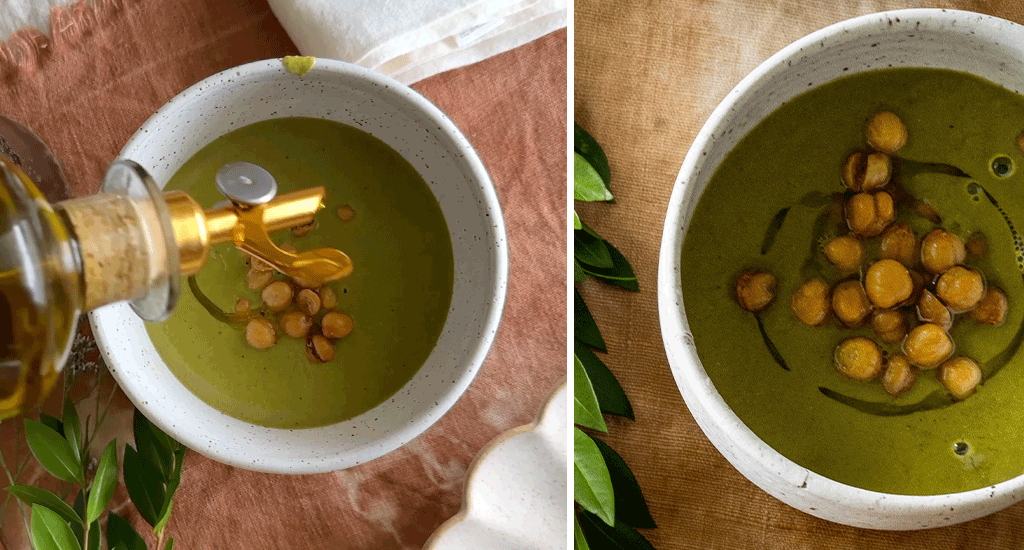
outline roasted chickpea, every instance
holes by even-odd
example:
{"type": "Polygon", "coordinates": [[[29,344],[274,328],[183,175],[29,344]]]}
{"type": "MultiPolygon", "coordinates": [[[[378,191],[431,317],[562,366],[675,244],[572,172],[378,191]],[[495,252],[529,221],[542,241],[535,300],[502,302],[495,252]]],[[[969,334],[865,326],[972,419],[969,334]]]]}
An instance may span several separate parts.
{"type": "Polygon", "coordinates": [[[882,111],[870,118],[865,129],[865,137],[869,145],[875,149],[892,155],[905,144],[908,136],[906,127],[899,117],[890,111],[882,111]]]}
{"type": "Polygon", "coordinates": [[[982,379],[982,372],[978,364],[973,360],[967,357],[955,357],[943,363],[939,372],[939,379],[956,400],[961,400],[972,394],[982,379]]]}
{"type": "Polygon", "coordinates": [[[918,370],[910,364],[905,355],[898,354],[889,358],[887,366],[882,378],[882,383],[883,387],[888,394],[895,397],[909,390],[915,384],[918,374],[918,370]]]}
{"type": "Polygon", "coordinates": [[[985,291],[984,281],[980,272],[960,266],[954,266],[943,273],[936,284],[936,295],[955,313],[967,311],[974,307],[984,295],[985,291]]]}
{"type": "Polygon", "coordinates": [[[915,212],[920,216],[928,220],[933,224],[938,225],[942,222],[941,217],[935,208],[931,206],[928,202],[922,201],[916,201],[914,208],[915,212]]]}
{"type": "Polygon", "coordinates": [[[867,271],[864,284],[867,296],[874,306],[886,309],[894,307],[909,298],[913,291],[914,284],[907,268],[896,260],[888,259],[883,259],[872,264],[867,271]]]}
{"type": "Polygon", "coordinates": [[[863,258],[863,248],[859,240],[850,236],[843,236],[832,239],[824,247],[824,253],[827,259],[841,271],[845,274],[853,273],[859,269],[863,258]]]}
{"type": "Polygon", "coordinates": [[[986,291],[983,297],[969,313],[970,317],[977,322],[983,324],[997,326],[1002,324],[1005,320],[1008,308],[1008,300],[1004,292],[997,288],[990,286],[986,291]]]}
{"type": "Polygon", "coordinates": [[[292,235],[297,238],[303,237],[310,233],[314,229],[315,221],[314,221],[307,224],[295,227],[291,229],[292,235]]]}
{"type": "Polygon", "coordinates": [[[919,254],[917,247],[917,240],[915,235],[908,225],[901,223],[890,226],[881,237],[879,252],[879,258],[896,260],[908,268],[912,268],[918,260],[919,254]]]}
{"type": "Polygon", "coordinates": [[[294,276],[290,278],[291,281],[296,287],[304,289],[315,289],[316,287],[312,280],[305,279],[300,276],[294,276]]]}
{"type": "Polygon", "coordinates": [[[253,255],[249,254],[247,262],[254,271],[261,272],[273,272],[274,270],[273,266],[265,261],[253,255]]]}
{"type": "Polygon", "coordinates": [[[922,369],[931,369],[938,366],[953,353],[953,342],[947,333],[940,326],[930,323],[924,323],[912,329],[903,342],[903,351],[912,365],[922,369]]]}
{"type": "Polygon", "coordinates": [[[346,313],[332,311],[325,314],[321,320],[321,326],[324,336],[333,339],[343,338],[349,335],[352,331],[354,327],[354,321],[352,317],[346,313]]]}
{"type": "Polygon", "coordinates": [[[279,311],[291,304],[293,293],[291,285],[284,281],[275,281],[264,288],[261,295],[264,303],[273,311],[279,311]]]}
{"type": "Polygon", "coordinates": [[[250,301],[246,298],[242,297],[237,299],[233,309],[237,313],[247,313],[251,308],[250,301]]]}
{"type": "Polygon", "coordinates": [[[908,327],[906,316],[902,311],[893,309],[886,309],[882,310],[875,310],[872,315],[871,320],[872,328],[879,337],[887,344],[895,344],[901,342],[907,333],[908,327]]]}
{"type": "Polygon", "coordinates": [[[259,291],[268,285],[273,279],[273,271],[258,271],[254,268],[250,267],[246,274],[246,279],[247,285],[250,290],[259,291]]]}
{"type": "Polygon", "coordinates": [[[908,271],[913,283],[913,287],[911,295],[907,300],[900,304],[902,306],[908,306],[916,303],[924,289],[924,284],[925,280],[923,275],[916,271],[912,270],[908,271]]]}
{"type": "Polygon", "coordinates": [[[846,215],[848,227],[856,234],[865,237],[874,237],[882,233],[895,217],[894,203],[891,195],[884,191],[873,193],[859,193],[849,198],[846,207],[846,215]]]}
{"type": "Polygon", "coordinates": [[[297,294],[296,300],[299,310],[308,316],[313,316],[317,314],[321,307],[321,298],[315,291],[308,288],[305,288],[297,294]]]}
{"type": "Polygon", "coordinates": [[[331,286],[322,286],[319,291],[319,295],[321,299],[321,304],[324,309],[334,309],[337,304],[337,295],[331,286]]]}
{"type": "Polygon", "coordinates": [[[843,172],[843,179],[848,188],[856,192],[877,190],[883,188],[890,180],[892,169],[892,159],[884,153],[878,152],[857,152],[851,153],[844,165],[843,172]]]}
{"type": "Polygon", "coordinates": [[[987,252],[987,239],[983,233],[979,232],[974,232],[969,235],[965,242],[965,247],[967,255],[975,259],[984,257],[987,252]]]}
{"type": "Polygon", "coordinates": [[[248,343],[253,347],[257,349],[266,349],[274,345],[277,337],[274,325],[269,319],[259,316],[249,321],[246,327],[245,335],[248,343]]]}
{"type": "Polygon", "coordinates": [[[740,306],[747,311],[756,312],[764,309],[774,300],[777,283],[775,277],[769,273],[750,270],[743,270],[737,278],[735,288],[735,297],[740,306]]]}
{"type": "Polygon", "coordinates": [[[790,303],[792,311],[801,322],[810,326],[820,326],[826,321],[830,312],[830,302],[829,289],[825,282],[819,279],[811,279],[802,284],[791,297],[790,303]]]}
{"type": "Polygon", "coordinates": [[[927,234],[921,241],[921,259],[923,267],[930,273],[936,275],[944,272],[955,265],[963,263],[966,257],[966,252],[964,243],[959,236],[941,229],[935,229],[927,234]]]}
{"type": "Polygon", "coordinates": [[[297,249],[293,242],[284,242],[278,245],[278,248],[294,254],[297,253],[297,249]]]}
{"type": "Polygon", "coordinates": [[[355,218],[356,213],[353,207],[348,204],[341,206],[337,209],[337,214],[339,218],[343,221],[350,221],[355,218]]]}
{"type": "Polygon", "coordinates": [[[1022,153],[1024,153],[1024,132],[1023,132],[1017,136],[1017,144],[1022,153]]]}
{"type": "Polygon", "coordinates": [[[315,334],[308,337],[306,345],[307,357],[310,362],[319,363],[329,362],[335,358],[335,346],[331,341],[322,335],[315,334]]]}
{"type": "Polygon", "coordinates": [[[834,354],[834,365],[839,372],[845,376],[854,380],[863,381],[873,380],[882,370],[882,353],[878,346],[871,340],[863,337],[853,337],[842,341],[836,348],[834,354]]]}
{"type": "Polygon", "coordinates": [[[931,292],[927,290],[923,290],[917,302],[917,314],[919,319],[924,322],[934,324],[947,331],[952,327],[953,316],[949,309],[931,292]]]}
{"type": "Polygon", "coordinates": [[[313,323],[312,319],[308,316],[299,311],[291,311],[281,315],[279,321],[281,328],[285,334],[293,338],[305,338],[312,327],[313,323]]]}
{"type": "Polygon", "coordinates": [[[832,293],[832,308],[836,315],[843,324],[852,328],[862,325],[871,310],[871,304],[861,283],[856,280],[848,280],[837,284],[832,293]]]}

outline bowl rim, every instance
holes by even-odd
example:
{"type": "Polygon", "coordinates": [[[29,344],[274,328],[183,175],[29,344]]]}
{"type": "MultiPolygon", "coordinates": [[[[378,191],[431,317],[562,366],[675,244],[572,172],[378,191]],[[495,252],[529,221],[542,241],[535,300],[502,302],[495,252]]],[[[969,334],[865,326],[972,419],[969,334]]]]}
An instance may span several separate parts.
{"type": "MultiPolygon", "coordinates": [[[[120,307],[134,315],[125,303],[109,305],[89,313],[89,317],[100,353],[118,384],[132,403],[156,425],[190,449],[227,465],[266,473],[305,474],[337,471],[377,459],[409,443],[441,419],[465,393],[482,366],[493,344],[506,304],[509,268],[507,232],[497,191],[484,164],[468,139],[439,107],[415,90],[383,74],[344,61],[316,58],[315,64],[303,77],[322,75],[353,78],[399,96],[436,127],[438,137],[449,139],[456,148],[465,173],[471,177],[490,214],[489,220],[495,234],[488,256],[480,260],[494,264],[493,284],[490,289],[490,298],[479,325],[479,335],[466,350],[466,363],[451,383],[426,405],[422,414],[351,451],[303,456],[279,457],[256,457],[237,452],[231,453],[188,430],[178,429],[167,422],[156,408],[150,404],[146,394],[122,371],[131,369],[131,358],[117,359],[110,344],[120,337],[115,329],[106,327],[98,317],[106,310],[120,307]]],[[[203,96],[212,85],[238,73],[254,79],[277,77],[287,70],[279,57],[250,62],[225,69],[196,82],[167,101],[140,126],[119,152],[119,160],[147,139],[157,122],[182,104],[203,96]]],[[[235,419],[272,434],[324,429],[332,425],[303,429],[270,428],[235,419]]],[[[390,398],[361,414],[366,414],[387,403],[390,398]]]]}
{"type": "MultiPolygon", "coordinates": [[[[807,50],[824,40],[830,40],[852,29],[881,28],[885,19],[928,19],[940,24],[971,18],[995,27],[1024,31],[1024,26],[998,17],[968,11],[936,8],[916,8],[870,13],[835,23],[815,31],[791,43],[762,62],[736,85],[715,108],[691,143],[674,183],[667,209],[659,255],[658,280],[658,302],[661,332],[666,353],[676,384],[689,408],[697,407],[709,416],[698,420],[701,429],[720,453],[746,477],[771,495],[810,514],[837,522],[858,526],[880,528],[874,525],[845,521],[824,510],[807,509],[780,497],[778,490],[769,489],[738,466],[721,445],[708,432],[711,426],[729,431],[730,452],[761,461],[755,468],[762,475],[785,480],[789,487],[819,499],[840,502],[845,509],[857,508],[881,515],[899,516],[909,513],[917,517],[949,512],[951,506],[959,506],[966,516],[928,526],[946,525],[969,520],[990,513],[1024,499],[1024,474],[993,485],[967,491],[934,495],[909,495],[871,491],[832,480],[797,464],[769,446],[756,436],[727,405],[704,370],[694,347],[688,324],[683,314],[680,267],[682,247],[686,230],[681,224],[684,198],[691,194],[689,181],[695,178],[702,151],[713,142],[729,113],[738,103],[749,98],[755,86],[788,61],[794,61],[807,50]],[[707,428],[700,420],[711,423],[707,428]]],[[[945,25],[943,31],[961,32],[957,26],[945,25]]],[[[915,526],[883,526],[882,528],[911,529],[915,526]]]]}

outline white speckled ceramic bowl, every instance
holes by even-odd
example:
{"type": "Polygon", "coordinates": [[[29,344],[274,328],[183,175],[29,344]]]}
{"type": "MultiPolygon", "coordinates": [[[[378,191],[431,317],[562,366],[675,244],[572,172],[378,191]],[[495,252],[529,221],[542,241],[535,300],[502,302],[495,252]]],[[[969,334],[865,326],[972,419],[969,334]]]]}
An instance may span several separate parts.
{"type": "Polygon", "coordinates": [[[302,78],[288,72],[279,59],[250,63],[209,77],[176,96],[148,120],[125,146],[120,155],[141,164],[162,186],[187,159],[212,140],[236,128],[267,119],[291,116],[317,117],[356,126],[387,143],[411,163],[424,178],[440,204],[450,232],[455,264],[453,298],[441,336],[422,368],[396,394],[378,406],[350,420],[315,429],[274,429],[251,424],[218,412],[190,392],[173,375],[154,348],[141,320],[125,303],[108,306],[90,313],[96,339],[110,370],[128,397],[158,426],[190,448],[219,461],[247,469],[292,474],[330,471],[349,467],[377,458],[412,440],[439,419],[465,391],[482,364],[496,333],[505,299],[508,267],[506,236],[500,206],[487,172],[468,141],[445,114],[415,91],[384,76],[350,64],[322,59],[302,78]]]}
{"type": "Polygon", "coordinates": [[[850,74],[891,66],[936,67],[973,73],[1021,94],[1024,83],[1024,27],[1004,20],[970,12],[930,9],[917,9],[873,14],[838,23],[800,39],[765,61],[735,87],[711,115],[689,150],[677,178],[667,212],[659,264],[658,297],[662,333],[673,374],[687,406],[711,442],[746,477],[767,492],[791,506],[827,520],[865,528],[910,530],[954,524],[996,512],[1024,498],[1024,476],[974,491],[932,496],[910,496],[873,492],[838,483],[794,463],[761,441],[731,410],[715,388],[700,362],[688,324],[680,279],[681,250],[695,206],[719,163],[746,133],[732,130],[752,127],[786,101],[813,87],[850,74]]]}

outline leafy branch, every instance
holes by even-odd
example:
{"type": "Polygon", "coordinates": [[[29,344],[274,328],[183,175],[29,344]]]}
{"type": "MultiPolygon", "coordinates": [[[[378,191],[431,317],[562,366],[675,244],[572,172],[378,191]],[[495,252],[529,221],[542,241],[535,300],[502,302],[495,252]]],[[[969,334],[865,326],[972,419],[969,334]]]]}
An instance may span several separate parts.
{"type": "MultiPolygon", "coordinates": [[[[593,350],[607,353],[607,347],[594,319],[580,293],[576,290],[574,298],[574,423],[581,427],[574,427],[574,499],[577,505],[574,532],[575,550],[589,550],[591,544],[597,547],[655,549],[636,528],[656,528],[637,480],[621,456],[603,441],[583,430],[607,432],[605,413],[634,420],[634,413],[628,398],[616,378],[593,350]]],[[[640,291],[637,279],[628,261],[618,250],[582,221],[574,210],[574,282],[586,281],[587,276],[632,291],[640,291]]],[[[574,199],[582,201],[614,201],[610,186],[610,168],[604,152],[594,139],[577,124],[574,128],[574,199]]]]}

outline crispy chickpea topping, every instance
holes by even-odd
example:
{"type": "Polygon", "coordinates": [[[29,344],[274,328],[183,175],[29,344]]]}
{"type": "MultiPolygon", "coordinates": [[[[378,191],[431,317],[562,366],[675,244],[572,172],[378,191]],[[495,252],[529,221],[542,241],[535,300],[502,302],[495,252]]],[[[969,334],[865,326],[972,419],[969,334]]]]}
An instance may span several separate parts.
{"type": "Polygon", "coordinates": [[[735,297],[740,306],[747,311],[756,312],[764,309],[774,300],[777,282],[774,276],[769,273],[749,270],[743,270],[737,278],[735,288],[735,297]]]}
{"type": "Polygon", "coordinates": [[[898,354],[888,359],[887,366],[882,378],[882,383],[883,387],[888,394],[895,397],[909,390],[915,384],[918,374],[918,370],[910,364],[905,355],[898,354]]]}
{"type": "Polygon", "coordinates": [[[911,295],[907,300],[899,305],[903,306],[915,305],[924,289],[924,284],[925,280],[923,275],[916,271],[911,270],[909,273],[913,283],[913,287],[911,295]]]}
{"type": "Polygon", "coordinates": [[[278,245],[278,248],[294,254],[297,253],[297,249],[293,242],[287,241],[289,242],[284,242],[278,245]]]}
{"type": "Polygon", "coordinates": [[[882,353],[878,346],[869,339],[861,337],[854,337],[842,341],[836,348],[834,354],[834,365],[839,372],[845,376],[854,380],[865,381],[874,379],[882,370],[882,353]]]}
{"type": "Polygon", "coordinates": [[[827,259],[841,271],[845,274],[853,273],[858,270],[862,262],[863,256],[863,248],[859,240],[850,236],[842,236],[831,240],[824,246],[824,253],[827,259]]]}
{"type": "Polygon", "coordinates": [[[329,362],[335,358],[335,346],[329,339],[319,334],[315,334],[308,337],[306,345],[307,357],[310,362],[319,363],[329,362]]]}
{"type": "Polygon", "coordinates": [[[896,260],[909,269],[915,265],[919,258],[919,253],[917,247],[917,238],[909,226],[903,223],[897,223],[889,227],[881,237],[879,252],[879,258],[896,260]]]}
{"type": "Polygon", "coordinates": [[[940,380],[953,397],[958,400],[962,400],[972,394],[981,381],[982,372],[978,364],[973,360],[967,357],[955,357],[942,364],[939,373],[940,380]]]}
{"type": "Polygon", "coordinates": [[[811,279],[802,284],[791,297],[790,303],[792,311],[801,322],[809,326],[820,326],[827,320],[830,312],[830,302],[829,289],[826,283],[820,279],[811,279]]]}
{"type": "Polygon", "coordinates": [[[895,344],[901,342],[907,333],[908,327],[906,316],[902,311],[893,309],[885,309],[881,310],[876,310],[872,313],[871,322],[872,328],[885,344],[895,344]]]}
{"type": "Polygon", "coordinates": [[[987,325],[998,326],[1002,324],[1005,320],[1008,308],[1008,300],[1004,292],[995,287],[989,286],[983,297],[969,313],[970,318],[979,323],[987,325]]]}
{"type": "Polygon", "coordinates": [[[865,131],[865,137],[869,145],[875,149],[892,155],[906,143],[908,136],[907,129],[899,117],[890,111],[883,111],[874,115],[868,122],[865,131]]]}
{"type": "Polygon", "coordinates": [[[319,295],[321,299],[321,304],[323,308],[329,310],[334,309],[337,305],[337,295],[331,286],[322,286],[319,291],[319,295]]]}
{"type": "Polygon", "coordinates": [[[848,227],[856,234],[865,237],[874,237],[882,233],[895,217],[894,203],[890,194],[884,191],[873,193],[859,193],[852,196],[848,201],[846,207],[846,215],[848,227]]]}
{"type": "Polygon", "coordinates": [[[941,229],[936,229],[929,232],[921,241],[921,259],[923,267],[930,273],[937,275],[956,265],[963,263],[966,257],[966,252],[964,243],[959,236],[941,229]]]}
{"type": "Polygon", "coordinates": [[[903,342],[903,351],[912,365],[922,369],[932,369],[938,366],[953,353],[954,345],[947,332],[937,325],[929,323],[924,323],[912,329],[903,342]]]}
{"type": "Polygon", "coordinates": [[[295,227],[291,229],[292,235],[297,238],[303,237],[310,233],[313,229],[315,225],[315,221],[314,221],[307,224],[295,227]]]}
{"type": "Polygon", "coordinates": [[[1024,153],[1024,132],[1023,132],[1017,136],[1017,144],[1022,153],[1024,153]]]}
{"type": "Polygon", "coordinates": [[[985,287],[983,278],[980,272],[960,266],[954,266],[943,273],[936,284],[936,295],[956,313],[967,311],[973,308],[985,294],[985,287]]]}
{"type": "Polygon", "coordinates": [[[871,304],[861,283],[856,280],[849,280],[839,283],[832,292],[832,309],[841,322],[848,327],[856,327],[862,325],[871,310],[871,304]]]}
{"type": "Polygon", "coordinates": [[[273,271],[258,271],[251,267],[247,270],[246,277],[247,285],[250,290],[259,291],[268,285],[273,279],[273,271]]]}
{"type": "Polygon", "coordinates": [[[349,335],[352,331],[354,327],[354,321],[352,317],[346,313],[340,312],[332,311],[325,314],[321,320],[321,325],[324,336],[333,339],[343,338],[349,335]]]}
{"type": "Polygon", "coordinates": [[[890,259],[884,259],[876,262],[870,266],[865,276],[865,291],[872,304],[880,308],[891,308],[908,299],[912,295],[914,284],[908,270],[898,261],[890,259]]]}
{"type": "Polygon", "coordinates": [[[969,235],[965,242],[965,247],[967,255],[972,258],[977,259],[984,257],[986,255],[988,247],[987,243],[987,239],[983,233],[979,232],[974,232],[969,235]]]}
{"type": "Polygon", "coordinates": [[[935,209],[927,201],[918,201],[914,207],[915,212],[920,216],[923,217],[936,225],[941,224],[941,217],[935,209]]]}
{"type": "Polygon", "coordinates": [[[237,299],[233,309],[237,313],[244,313],[249,312],[251,308],[250,301],[246,298],[242,297],[237,299]]]}
{"type": "Polygon", "coordinates": [[[923,290],[917,302],[917,314],[919,319],[924,322],[937,325],[947,332],[952,326],[953,316],[950,310],[930,290],[923,290]]]}
{"type": "Polygon", "coordinates": [[[855,192],[879,190],[889,183],[892,170],[892,159],[884,153],[878,152],[858,152],[851,153],[844,165],[843,172],[843,179],[848,188],[855,192]]]}
{"type": "Polygon", "coordinates": [[[305,288],[297,294],[296,300],[299,310],[307,316],[313,316],[317,314],[321,307],[321,298],[315,291],[308,288],[305,288]]]}
{"type": "Polygon", "coordinates": [[[275,281],[264,288],[261,295],[264,303],[273,311],[279,311],[284,309],[290,305],[293,297],[293,291],[291,285],[284,281],[275,281]]]}
{"type": "Polygon", "coordinates": [[[250,254],[248,257],[247,261],[250,266],[254,271],[261,272],[273,272],[274,270],[273,266],[265,261],[257,257],[250,254]]]}
{"type": "Polygon", "coordinates": [[[352,206],[346,204],[341,206],[337,210],[337,214],[340,219],[345,222],[350,221],[355,218],[356,212],[352,206]]]}
{"type": "Polygon", "coordinates": [[[279,321],[282,331],[291,338],[305,338],[308,334],[313,325],[312,319],[308,316],[299,311],[291,311],[281,315],[279,321]]]}
{"type": "Polygon", "coordinates": [[[266,349],[272,346],[276,343],[277,336],[273,322],[264,317],[256,317],[248,322],[245,332],[246,340],[251,346],[257,349],[266,349]]]}

